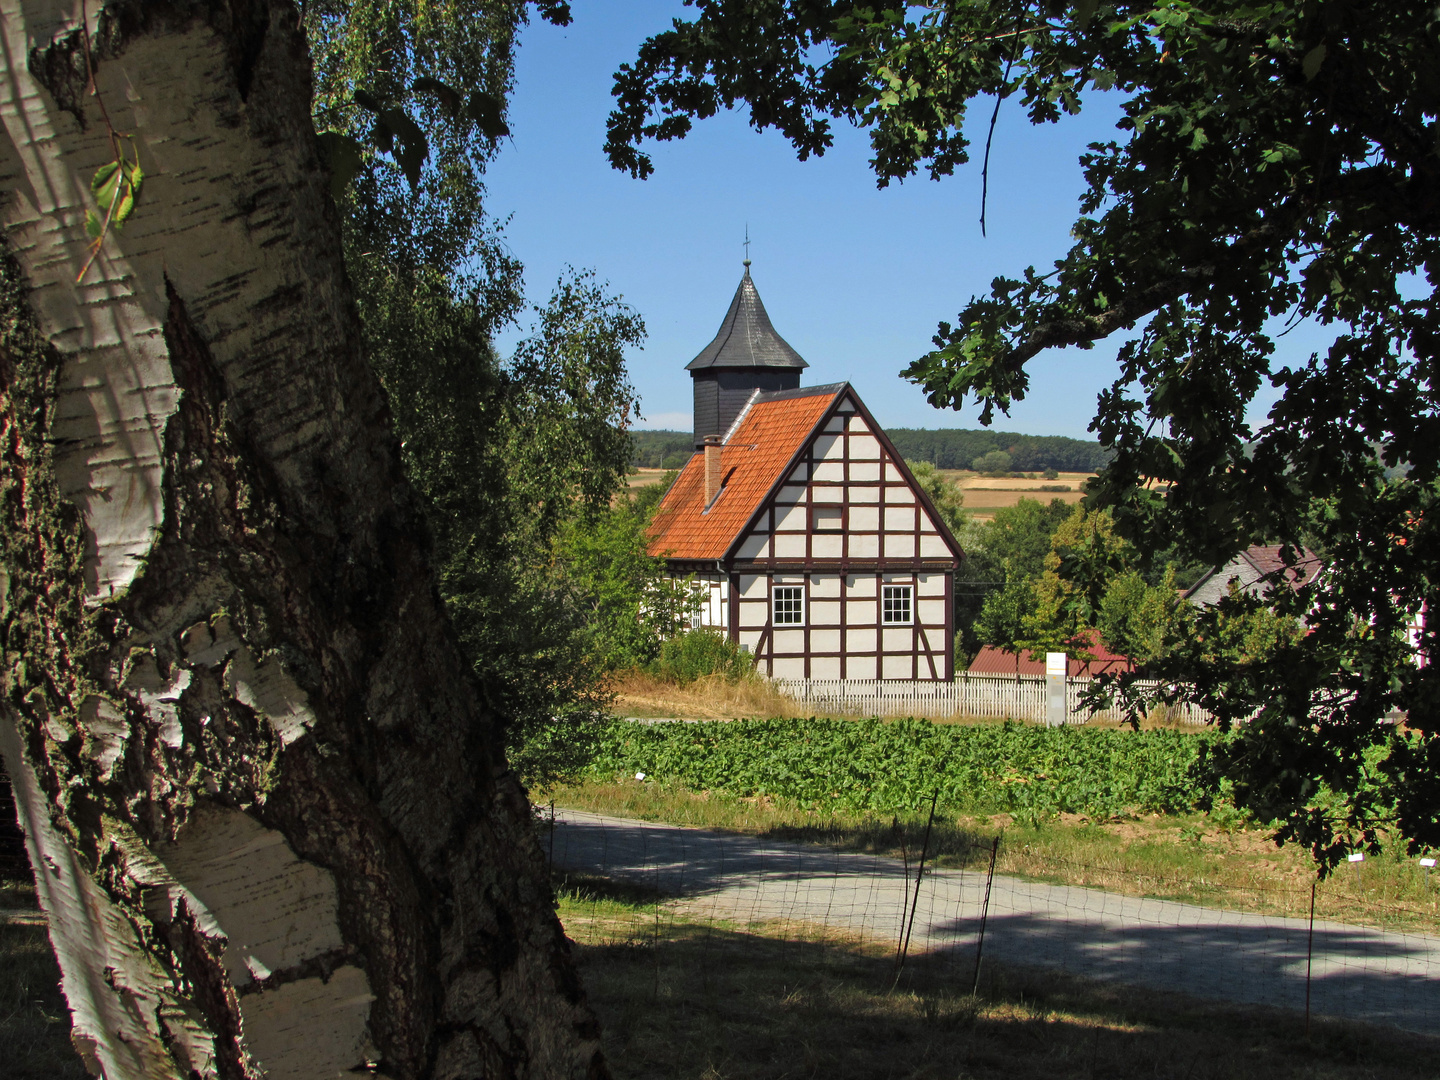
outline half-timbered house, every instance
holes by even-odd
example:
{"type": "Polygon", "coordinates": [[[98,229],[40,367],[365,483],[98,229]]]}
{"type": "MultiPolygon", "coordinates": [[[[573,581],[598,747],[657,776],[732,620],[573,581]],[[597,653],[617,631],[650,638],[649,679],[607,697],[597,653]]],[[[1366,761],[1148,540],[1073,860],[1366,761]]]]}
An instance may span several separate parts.
{"type": "Polygon", "coordinates": [[[650,551],[666,557],[674,574],[692,576],[703,593],[697,624],[716,627],[754,655],[762,672],[779,678],[945,680],[953,678],[953,581],[962,553],[953,537],[885,434],[848,383],[799,388],[797,371],[806,364],[772,328],[751,279],[747,260],[745,275],[715,341],[690,365],[696,380],[696,436],[699,447],[664,497],[650,529],[650,551]]]}

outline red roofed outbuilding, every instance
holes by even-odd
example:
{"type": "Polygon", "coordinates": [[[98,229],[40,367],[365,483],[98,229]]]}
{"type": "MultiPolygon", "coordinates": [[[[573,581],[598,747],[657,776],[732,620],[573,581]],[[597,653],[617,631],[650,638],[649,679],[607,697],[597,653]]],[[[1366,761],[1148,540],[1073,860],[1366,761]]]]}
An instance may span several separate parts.
{"type": "MultiPolygon", "coordinates": [[[[1045,654],[1011,653],[989,645],[981,648],[967,669],[967,674],[1041,676],[1046,675],[1045,654]]],[[[1133,671],[1137,668],[1131,659],[1108,649],[1093,632],[1090,643],[1084,650],[1093,657],[1089,660],[1081,660],[1074,656],[1068,656],[1067,673],[1070,678],[1088,678],[1104,674],[1133,671]]]]}

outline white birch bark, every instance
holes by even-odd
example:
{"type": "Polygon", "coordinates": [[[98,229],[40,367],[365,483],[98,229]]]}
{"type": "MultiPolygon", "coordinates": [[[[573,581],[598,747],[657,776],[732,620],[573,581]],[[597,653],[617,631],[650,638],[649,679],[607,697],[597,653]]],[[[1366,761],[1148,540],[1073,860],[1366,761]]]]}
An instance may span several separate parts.
{"type": "Polygon", "coordinates": [[[111,233],[87,274],[89,179],[114,153],[99,103],[87,93],[80,6],[71,0],[0,0],[0,223],[6,252],[0,352],[0,504],[5,540],[0,578],[0,735],[73,1017],[76,1045],[93,1071],[112,1080],[146,1077],[603,1076],[596,1032],[555,918],[522,792],[506,770],[493,721],[482,712],[433,591],[417,509],[401,477],[378,389],[363,361],[333,213],[309,122],[309,67],[293,8],[284,3],[114,3],[89,10],[96,89],[111,121],[148,174],[132,219],[111,233]]]}

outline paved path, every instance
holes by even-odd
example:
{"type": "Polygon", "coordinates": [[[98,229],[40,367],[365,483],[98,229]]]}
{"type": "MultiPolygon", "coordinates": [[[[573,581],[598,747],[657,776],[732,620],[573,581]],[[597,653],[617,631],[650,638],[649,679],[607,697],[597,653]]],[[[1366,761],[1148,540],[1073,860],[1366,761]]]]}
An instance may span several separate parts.
{"type": "MultiPolygon", "coordinates": [[[[1308,921],[1246,914],[1168,901],[1127,897],[1086,888],[1044,885],[998,875],[993,885],[984,945],[985,956],[1218,999],[1304,1009],[1308,921]]],[[[553,860],[561,868],[632,878],[682,896],[687,911],[734,920],[786,918],[840,928],[863,936],[894,942],[906,912],[905,874],[898,860],[571,811],[558,811],[553,860]]],[[[1313,1012],[1393,1025],[1440,1035],[1440,938],[1316,921],[1311,988],[1313,1012]]],[[[910,950],[953,949],[960,960],[974,955],[985,881],[983,872],[943,870],[924,876],[910,950]]],[[[968,977],[969,963],[956,966],[968,977]]]]}

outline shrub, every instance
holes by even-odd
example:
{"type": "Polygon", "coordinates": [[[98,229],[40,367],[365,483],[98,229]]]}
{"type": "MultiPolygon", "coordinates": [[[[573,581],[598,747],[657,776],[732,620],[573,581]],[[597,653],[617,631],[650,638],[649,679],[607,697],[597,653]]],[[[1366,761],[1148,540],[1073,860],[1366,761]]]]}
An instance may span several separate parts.
{"type": "Polygon", "coordinates": [[[652,674],[668,681],[685,684],[707,676],[720,675],[730,679],[738,679],[754,677],[752,657],[721,633],[711,628],[697,628],[677,634],[662,643],[659,657],[649,666],[652,674]]]}
{"type": "Polygon", "coordinates": [[[1053,468],[1048,468],[1044,470],[1042,475],[1044,480],[1054,480],[1058,479],[1059,475],[1058,471],[1053,468]]]}

